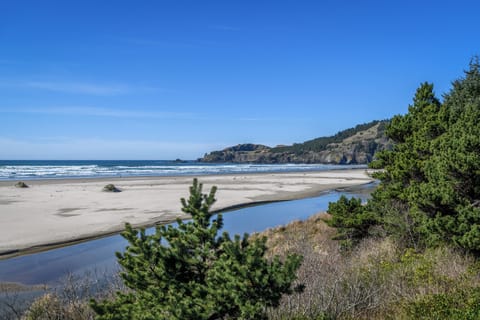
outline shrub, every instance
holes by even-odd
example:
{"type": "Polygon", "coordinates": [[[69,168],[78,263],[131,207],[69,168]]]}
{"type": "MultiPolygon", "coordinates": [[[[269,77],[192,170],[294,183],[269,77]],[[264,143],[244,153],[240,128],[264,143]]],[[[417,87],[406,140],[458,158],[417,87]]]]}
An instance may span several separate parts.
{"type": "Polygon", "coordinates": [[[470,292],[472,287],[480,286],[479,266],[475,263],[475,257],[448,247],[429,248],[422,252],[406,248],[403,239],[388,237],[383,239],[369,238],[363,240],[350,250],[341,251],[337,242],[330,239],[335,230],[324,225],[321,216],[317,215],[302,222],[294,222],[282,228],[271,229],[264,232],[268,237],[269,250],[282,254],[294,253],[303,254],[303,262],[297,273],[298,277],[297,282],[306,284],[302,293],[285,296],[278,308],[269,310],[269,319],[275,320],[294,319],[410,319],[415,318],[406,315],[405,307],[423,297],[440,294],[448,295],[452,290],[470,292]]]}
{"type": "Polygon", "coordinates": [[[108,185],[104,186],[103,191],[108,192],[121,192],[121,190],[117,188],[114,184],[106,184],[108,185]]]}
{"type": "Polygon", "coordinates": [[[471,320],[480,319],[480,287],[476,287],[474,288],[464,289],[445,293],[426,295],[413,302],[406,305],[406,318],[411,319],[425,320],[430,319],[471,320]]]}
{"type": "Polygon", "coordinates": [[[29,186],[25,183],[21,181],[17,182],[15,185],[15,187],[20,188],[28,188],[29,186]]]}
{"type": "MultiPolygon", "coordinates": [[[[81,275],[68,274],[53,288],[43,287],[44,293],[33,301],[29,303],[28,309],[22,315],[21,320],[93,320],[95,315],[88,302],[92,296],[105,299],[113,296],[114,292],[125,289],[121,284],[118,275],[108,272],[100,273],[96,270],[93,272],[89,271],[81,275]]],[[[20,319],[20,316],[18,316],[6,319],[20,319]]]]}
{"type": "Polygon", "coordinates": [[[36,299],[29,308],[24,317],[25,320],[50,320],[59,319],[59,317],[63,312],[63,308],[60,299],[54,294],[47,293],[36,299]]]}
{"type": "Polygon", "coordinates": [[[326,219],[325,221],[329,226],[337,228],[337,234],[334,239],[340,240],[343,247],[347,248],[357,243],[362,239],[370,235],[371,228],[378,224],[378,219],[376,215],[370,211],[368,207],[362,205],[361,199],[357,198],[348,199],[347,197],[342,195],[338,201],[329,203],[328,212],[331,216],[331,219],[326,219]]]}

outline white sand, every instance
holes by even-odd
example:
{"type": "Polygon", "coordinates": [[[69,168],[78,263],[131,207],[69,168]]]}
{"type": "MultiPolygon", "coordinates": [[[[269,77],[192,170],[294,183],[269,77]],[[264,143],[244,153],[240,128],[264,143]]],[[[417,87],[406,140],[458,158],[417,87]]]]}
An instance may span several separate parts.
{"type": "MultiPolygon", "coordinates": [[[[138,226],[145,226],[160,222],[170,221],[178,217],[186,217],[181,212],[180,197],[187,197],[193,177],[128,178],[26,181],[30,188],[23,189],[15,188],[12,181],[0,182],[0,255],[17,251],[29,251],[44,247],[84,239],[123,230],[126,221],[138,226]],[[102,188],[109,183],[113,183],[123,192],[115,193],[102,192],[102,188]]],[[[213,184],[218,187],[217,200],[214,210],[266,201],[286,200],[314,196],[325,190],[368,183],[372,180],[362,168],[357,170],[335,170],[322,172],[215,175],[199,177],[199,181],[204,184],[203,192],[208,192],[213,184]]]]}

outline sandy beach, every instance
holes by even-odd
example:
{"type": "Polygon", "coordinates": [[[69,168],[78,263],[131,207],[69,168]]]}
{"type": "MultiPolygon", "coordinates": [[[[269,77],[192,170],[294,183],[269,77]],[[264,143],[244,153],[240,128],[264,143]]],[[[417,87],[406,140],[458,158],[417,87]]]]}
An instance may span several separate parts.
{"type": "MultiPolygon", "coordinates": [[[[0,255],[5,256],[21,252],[27,252],[58,245],[114,233],[122,230],[126,222],[139,226],[148,226],[158,223],[170,222],[178,217],[187,218],[180,210],[180,197],[188,197],[188,189],[194,177],[188,176],[178,177],[142,177],[27,181],[29,188],[16,188],[13,181],[0,181],[0,255]],[[102,192],[103,186],[111,182],[122,191],[116,193],[102,192]]],[[[285,173],[212,175],[198,177],[200,182],[204,184],[204,192],[208,192],[213,184],[218,187],[216,204],[213,209],[218,210],[263,202],[298,199],[317,195],[327,190],[364,184],[372,181],[364,169],[285,173]]]]}

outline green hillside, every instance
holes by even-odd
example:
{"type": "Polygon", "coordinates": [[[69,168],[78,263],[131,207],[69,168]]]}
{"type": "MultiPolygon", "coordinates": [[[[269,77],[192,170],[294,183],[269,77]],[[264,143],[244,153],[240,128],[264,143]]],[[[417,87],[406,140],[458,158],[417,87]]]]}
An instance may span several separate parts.
{"type": "Polygon", "coordinates": [[[384,136],[385,132],[386,124],[388,124],[388,120],[375,120],[370,122],[357,125],[354,127],[343,130],[339,132],[334,135],[325,137],[321,137],[306,141],[302,143],[296,143],[291,146],[284,146],[272,148],[270,152],[291,152],[297,154],[302,154],[306,152],[317,152],[326,150],[328,145],[334,143],[340,143],[344,140],[362,131],[364,131],[379,124],[378,133],[377,138],[384,136]]]}
{"type": "Polygon", "coordinates": [[[263,164],[284,163],[312,163],[335,164],[366,164],[372,161],[377,152],[391,148],[391,141],[386,137],[385,130],[388,120],[376,120],[371,122],[357,125],[355,127],[343,130],[332,136],[322,137],[289,146],[278,146],[273,148],[263,145],[247,143],[241,144],[205,154],[205,156],[198,161],[220,163],[224,162],[239,163],[259,163],[263,164]]]}

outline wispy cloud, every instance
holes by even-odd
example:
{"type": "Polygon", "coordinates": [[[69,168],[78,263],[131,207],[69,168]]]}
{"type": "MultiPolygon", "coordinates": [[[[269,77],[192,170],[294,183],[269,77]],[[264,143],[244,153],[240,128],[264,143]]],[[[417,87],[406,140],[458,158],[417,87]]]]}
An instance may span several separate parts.
{"type": "Polygon", "coordinates": [[[288,123],[291,122],[308,121],[312,119],[307,118],[291,116],[292,115],[287,115],[284,117],[253,117],[255,116],[249,117],[243,117],[239,116],[234,119],[239,121],[246,122],[258,122],[273,123],[284,122],[288,123]]]}
{"type": "Polygon", "coordinates": [[[174,159],[179,157],[183,159],[194,159],[200,156],[207,150],[213,150],[213,145],[204,143],[176,142],[163,141],[116,139],[95,139],[91,138],[81,139],[76,138],[44,139],[27,140],[23,139],[12,139],[0,137],[0,149],[5,151],[0,157],[0,159],[108,159],[174,159]]]}
{"type": "Polygon", "coordinates": [[[226,25],[210,25],[209,28],[214,30],[229,31],[241,31],[241,29],[240,28],[226,25]]]}
{"type": "Polygon", "coordinates": [[[108,84],[83,82],[61,81],[44,81],[30,80],[28,81],[16,79],[0,79],[0,87],[7,88],[38,90],[40,90],[73,94],[92,95],[105,96],[115,96],[128,94],[141,93],[168,92],[172,91],[160,87],[123,84],[108,84]]]}
{"type": "Polygon", "coordinates": [[[135,118],[188,118],[196,116],[192,113],[181,112],[163,111],[128,110],[108,108],[88,107],[73,107],[68,106],[64,107],[33,108],[0,108],[0,113],[13,113],[36,114],[54,115],[75,116],[85,116],[108,117],[135,118]]]}
{"type": "Polygon", "coordinates": [[[160,40],[143,38],[117,38],[121,41],[134,45],[143,46],[151,46],[165,48],[186,49],[190,49],[197,48],[201,47],[201,44],[193,43],[164,41],[160,40]]]}
{"type": "Polygon", "coordinates": [[[191,40],[183,41],[172,41],[157,39],[146,38],[124,37],[116,37],[115,40],[124,43],[137,46],[155,47],[169,49],[201,49],[206,48],[217,47],[221,45],[220,43],[214,41],[208,40],[199,40],[189,41],[191,40]]]}
{"type": "Polygon", "coordinates": [[[25,82],[25,86],[32,88],[59,92],[80,94],[101,95],[119,95],[124,94],[131,93],[133,88],[129,86],[125,85],[105,85],[85,83],[54,82],[36,81],[25,82]]]}
{"type": "Polygon", "coordinates": [[[263,118],[257,118],[251,117],[247,118],[243,117],[244,118],[238,118],[239,121],[254,122],[270,120],[271,119],[263,118]]]}

